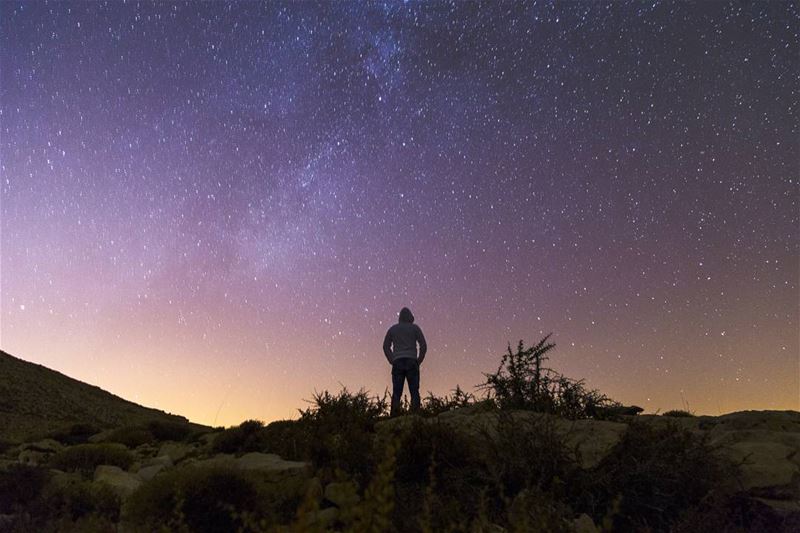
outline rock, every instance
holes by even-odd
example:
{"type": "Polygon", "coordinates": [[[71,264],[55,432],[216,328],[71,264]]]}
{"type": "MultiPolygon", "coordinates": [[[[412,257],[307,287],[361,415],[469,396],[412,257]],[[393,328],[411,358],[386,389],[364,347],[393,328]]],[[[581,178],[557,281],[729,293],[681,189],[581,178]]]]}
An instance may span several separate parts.
{"type": "Polygon", "coordinates": [[[52,439],[44,439],[36,442],[23,444],[18,447],[19,452],[17,456],[18,462],[30,465],[40,465],[45,464],[50,456],[64,448],[62,444],[52,439]]]}
{"type": "Polygon", "coordinates": [[[169,456],[165,455],[161,455],[147,460],[142,463],[142,467],[146,467],[151,466],[160,465],[168,468],[173,466],[173,461],[169,456]]]}
{"type": "Polygon", "coordinates": [[[279,456],[275,454],[267,454],[256,452],[251,452],[235,460],[236,465],[239,469],[246,470],[258,470],[276,472],[286,472],[290,473],[293,471],[308,469],[308,464],[304,462],[290,461],[284,460],[279,456]]]}
{"type": "Polygon", "coordinates": [[[100,465],[96,467],[94,474],[94,481],[98,483],[103,483],[111,487],[114,492],[124,500],[141,485],[142,481],[137,475],[127,472],[116,466],[104,465],[100,465]]]}
{"type": "Polygon", "coordinates": [[[44,452],[27,449],[20,452],[18,456],[18,462],[28,465],[35,466],[47,463],[48,458],[53,454],[44,452]]]}
{"type": "Polygon", "coordinates": [[[159,449],[157,456],[168,456],[175,465],[191,454],[195,452],[195,448],[190,444],[174,442],[165,442],[159,449]]]}
{"type": "Polygon", "coordinates": [[[236,458],[231,454],[220,453],[208,458],[195,460],[191,458],[186,460],[183,465],[191,464],[192,467],[202,468],[224,466],[233,468],[235,463],[236,458]]]}
{"type": "Polygon", "coordinates": [[[780,500],[757,497],[754,499],[768,506],[779,515],[800,515],[800,500],[780,500]]]}
{"type": "Polygon", "coordinates": [[[747,430],[760,429],[781,432],[800,433],[800,412],[794,411],[744,411],[727,414],[717,417],[717,426],[724,430],[747,430]]]}
{"type": "Polygon", "coordinates": [[[100,432],[96,434],[91,436],[87,439],[89,443],[100,443],[108,441],[106,440],[116,431],[113,429],[108,429],[100,432]]]}
{"type": "Polygon", "coordinates": [[[594,467],[602,460],[621,439],[623,434],[628,428],[627,424],[616,422],[592,420],[580,420],[574,421],[558,420],[557,425],[558,429],[562,434],[568,448],[577,450],[579,464],[582,468],[587,469],[594,467]]]}
{"type": "Polygon", "coordinates": [[[325,530],[326,530],[335,522],[339,515],[339,510],[334,507],[330,507],[318,510],[310,514],[306,519],[306,526],[318,526],[325,530]]]}
{"type": "Polygon", "coordinates": [[[350,508],[359,503],[360,499],[356,485],[352,482],[332,482],[325,487],[324,494],[324,498],[328,501],[340,508],[350,508]]]}
{"type": "Polygon", "coordinates": [[[577,518],[573,520],[573,526],[575,533],[599,533],[599,530],[594,523],[591,517],[584,513],[577,518]]]}
{"type": "Polygon", "coordinates": [[[133,450],[136,455],[140,458],[144,459],[153,457],[158,455],[159,447],[149,443],[140,445],[133,450]]]}
{"type": "Polygon", "coordinates": [[[16,515],[12,514],[0,514],[0,531],[5,531],[8,527],[10,531],[10,529],[15,520],[16,515]]]}
{"type": "Polygon", "coordinates": [[[21,449],[35,451],[47,453],[54,453],[60,451],[65,447],[60,443],[53,439],[45,439],[31,443],[24,444],[21,449]]]}
{"type": "Polygon", "coordinates": [[[215,441],[219,433],[217,432],[209,432],[198,436],[197,439],[200,445],[201,449],[208,451],[212,449],[215,441]]]}
{"type": "Polygon", "coordinates": [[[50,487],[61,489],[73,484],[80,483],[81,481],[81,475],[78,473],[69,473],[58,470],[50,469],[51,477],[49,483],[50,487]]]}
{"type": "Polygon", "coordinates": [[[312,477],[308,482],[306,488],[306,498],[311,498],[315,500],[321,500],[323,497],[323,489],[320,481],[318,477],[312,477]]]}
{"type": "Polygon", "coordinates": [[[774,442],[743,441],[732,444],[723,449],[723,453],[727,454],[735,463],[741,463],[740,471],[742,475],[743,489],[748,489],[768,487],[778,487],[791,484],[795,476],[800,476],[800,467],[790,459],[797,455],[797,448],[774,442]]]}
{"type": "Polygon", "coordinates": [[[138,477],[143,481],[147,481],[153,478],[157,474],[167,467],[163,464],[153,464],[155,465],[146,466],[139,469],[137,473],[138,477]]]}

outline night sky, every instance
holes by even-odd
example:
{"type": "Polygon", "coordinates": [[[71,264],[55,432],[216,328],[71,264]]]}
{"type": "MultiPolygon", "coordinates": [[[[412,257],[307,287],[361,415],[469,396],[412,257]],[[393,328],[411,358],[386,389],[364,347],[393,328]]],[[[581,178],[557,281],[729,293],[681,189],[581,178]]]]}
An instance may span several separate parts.
{"type": "Polygon", "coordinates": [[[800,409],[799,327],[800,185],[798,94],[800,16],[796,2],[546,2],[214,3],[85,2],[0,3],[1,349],[142,403],[215,425],[293,417],[315,390],[364,387],[379,394],[391,384],[381,340],[402,306],[410,306],[428,339],[429,352],[422,370],[422,391],[447,392],[458,384],[469,390],[496,367],[508,342],[534,342],[553,331],[550,366],[619,400],[653,412],[682,407],[707,415],[746,409],[800,409]]]}

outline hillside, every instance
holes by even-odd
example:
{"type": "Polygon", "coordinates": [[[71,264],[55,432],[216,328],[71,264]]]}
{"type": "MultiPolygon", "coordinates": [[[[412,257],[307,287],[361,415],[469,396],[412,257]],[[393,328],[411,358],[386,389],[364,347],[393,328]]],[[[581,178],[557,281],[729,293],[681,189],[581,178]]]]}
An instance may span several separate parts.
{"type": "Polygon", "coordinates": [[[183,417],[169,414],[159,410],[144,407],[116,396],[97,387],[82,382],[45,367],[19,359],[0,350],[0,441],[20,442],[78,423],[92,424],[100,428],[112,428],[143,423],[150,421],[189,422],[183,417]]]}

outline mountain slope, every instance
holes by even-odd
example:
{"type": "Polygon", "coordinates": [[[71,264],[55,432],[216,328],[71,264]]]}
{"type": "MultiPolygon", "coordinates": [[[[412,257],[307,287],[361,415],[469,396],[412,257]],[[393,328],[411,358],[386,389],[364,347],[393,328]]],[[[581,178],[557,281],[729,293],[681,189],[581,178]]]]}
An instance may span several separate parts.
{"type": "Polygon", "coordinates": [[[17,442],[37,437],[51,431],[64,428],[76,423],[89,423],[102,428],[111,428],[142,423],[154,420],[187,423],[187,418],[144,407],[116,396],[99,388],[74,379],[40,365],[24,361],[0,350],[0,441],[17,442]]]}

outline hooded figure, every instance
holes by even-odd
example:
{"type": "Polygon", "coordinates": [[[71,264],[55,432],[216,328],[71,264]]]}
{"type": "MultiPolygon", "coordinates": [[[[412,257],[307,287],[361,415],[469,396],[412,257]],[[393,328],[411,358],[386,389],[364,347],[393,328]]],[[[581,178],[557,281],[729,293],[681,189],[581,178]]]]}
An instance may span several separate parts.
{"type": "Polygon", "coordinates": [[[425,338],[420,327],[414,323],[414,316],[408,308],[404,307],[399,314],[398,323],[390,327],[386,334],[383,345],[383,351],[388,361],[392,366],[392,379],[393,387],[391,409],[392,417],[397,413],[401,400],[404,383],[407,379],[411,402],[412,411],[419,409],[420,403],[419,387],[420,377],[419,368],[428,350],[425,338]],[[419,344],[419,352],[416,351],[419,344]]]}

